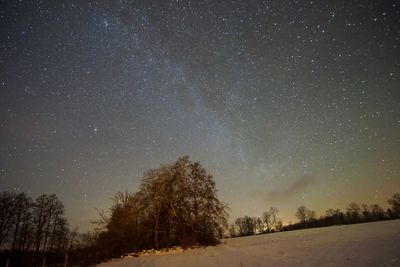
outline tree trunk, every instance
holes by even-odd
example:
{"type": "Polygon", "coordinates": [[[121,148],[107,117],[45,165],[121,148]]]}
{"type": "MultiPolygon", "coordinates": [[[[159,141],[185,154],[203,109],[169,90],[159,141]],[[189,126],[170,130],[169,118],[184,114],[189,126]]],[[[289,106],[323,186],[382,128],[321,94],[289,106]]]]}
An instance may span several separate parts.
{"type": "Polygon", "coordinates": [[[134,252],[137,252],[137,248],[138,238],[137,239],[138,231],[138,220],[136,216],[135,221],[135,232],[134,243],[135,241],[134,246],[134,252]]]}
{"type": "Polygon", "coordinates": [[[0,244],[1,246],[3,239],[2,241],[3,235],[3,225],[4,219],[3,216],[0,220],[1,221],[0,226],[0,244]]]}
{"type": "Polygon", "coordinates": [[[42,234],[40,229],[37,229],[37,232],[35,240],[35,252],[38,253],[40,246],[41,240],[41,236],[42,234]]]}
{"type": "Polygon", "coordinates": [[[12,251],[14,251],[16,244],[17,238],[19,227],[20,222],[21,218],[19,217],[21,217],[19,213],[17,219],[17,220],[15,224],[14,239],[13,237],[12,251]]]}
{"type": "Polygon", "coordinates": [[[50,251],[54,250],[53,249],[55,236],[58,219],[59,214],[57,212],[54,219],[54,224],[52,234],[50,247],[50,251]]]}
{"type": "Polygon", "coordinates": [[[68,261],[68,251],[65,255],[65,260],[64,267],[67,267],[68,261]]]}
{"type": "Polygon", "coordinates": [[[45,233],[43,245],[43,251],[45,252],[47,249],[47,242],[49,234],[50,225],[52,216],[51,211],[50,212],[46,228],[45,233]]]}
{"type": "Polygon", "coordinates": [[[157,216],[155,224],[155,231],[154,235],[156,236],[154,236],[155,240],[155,246],[158,251],[159,246],[158,245],[158,216],[157,216]]]}
{"type": "Polygon", "coordinates": [[[27,228],[28,227],[26,223],[24,221],[24,223],[21,230],[19,241],[19,250],[26,250],[26,243],[28,231],[27,228]]]}

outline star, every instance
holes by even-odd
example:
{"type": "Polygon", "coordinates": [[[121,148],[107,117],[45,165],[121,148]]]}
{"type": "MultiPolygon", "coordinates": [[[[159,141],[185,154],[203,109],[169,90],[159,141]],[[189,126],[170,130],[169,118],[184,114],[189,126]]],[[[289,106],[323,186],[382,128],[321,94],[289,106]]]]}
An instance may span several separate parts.
{"type": "Polygon", "coordinates": [[[56,193],[68,208],[69,220],[84,230],[89,229],[96,214],[87,212],[77,201],[86,191],[85,205],[108,210],[110,197],[118,190],[136,192],[145,171],[174,161],[180,156],[189,155],[192,160],[201,162],[214,176],[220,198],[231,206],[231,218],[239,217],[250,206],[254,216],[259,216],[267,205],[276,205],[281,211],[284,222],[295,221],[294,210],[299,207],[298,198],[319,214],[327,208],[345,208],[350,201],[384,203],[391,194],[400,190],[399,141],[400,110],[398,46],[400,38],[397,4],[388,5],[380,1],[307,2],[295,1],[210,1],[118,1],[110,5],[102,1],[72,3],[62,1],[10,1],[2,9],[1,65],[7,66],[1,74],[0,133],[0,189],[29,192],[34,196],[44,193],[56,193]],[[286,190],[302,181],[309,176],[307,185],[295,190],[286,190]],[[274,192],[289,192],[284,198],[278,198],[274,192]],[[376,199],[371,199],[376,189],[380,191],[376,199]]]}

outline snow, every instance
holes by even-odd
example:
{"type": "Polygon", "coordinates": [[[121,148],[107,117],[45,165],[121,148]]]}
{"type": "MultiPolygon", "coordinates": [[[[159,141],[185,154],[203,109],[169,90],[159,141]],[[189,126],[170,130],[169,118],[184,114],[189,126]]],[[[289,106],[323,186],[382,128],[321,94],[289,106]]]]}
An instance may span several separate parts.
{"type": "Polygon", "coordinates": [[[143,267],[182,266],[226,267],[235,266],[241,267],[256,266],[317,266],[400,266],[400,220],[386,221],[352,225],[318,228],[245,237],[222,240],[222,244],[212,247],[192,249],[182,251],[178,248],[167,251],[159,251],[155,253],[146,253],[137,257],[129,257],[114,260],[98,265],[102,267],[134,267],[139,266],[143,267]]]}

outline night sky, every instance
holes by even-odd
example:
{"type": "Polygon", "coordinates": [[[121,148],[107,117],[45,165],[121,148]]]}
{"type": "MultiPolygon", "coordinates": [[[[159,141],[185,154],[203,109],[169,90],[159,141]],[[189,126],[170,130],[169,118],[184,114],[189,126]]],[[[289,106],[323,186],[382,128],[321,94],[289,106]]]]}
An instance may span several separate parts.
{"type": "Polygon", "coordinates": [[[117,190],[137,191],[144,170],[175,161],[179,156],[189,155],[192,160],[199,161],[214,175],[220,200],[230,205],[231,220],[244,215],[259,216],[271,206],[278,206],[283,222],[296,221],[294,214],[299,205],[305,205],[322,215],[327,208],[345,208],[350,201],[381,204],[386,208],[388,198],[400,188],[400,1],[183,1],[10,1],[0,2],[0,46],[0,189],[28,193],[33,197],[43,194],[56,193],[65,204],[70,225],[78,225],[82,231],[91,227],[90,222],[98,217],[95,208],[107,210],[111,203],[110,199],[117,190]]]}

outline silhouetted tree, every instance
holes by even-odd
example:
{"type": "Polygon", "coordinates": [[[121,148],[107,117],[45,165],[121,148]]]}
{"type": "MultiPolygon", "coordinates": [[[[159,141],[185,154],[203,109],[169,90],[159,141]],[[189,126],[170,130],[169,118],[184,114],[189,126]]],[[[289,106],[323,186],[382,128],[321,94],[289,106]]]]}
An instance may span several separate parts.
{"type": "Polygon", "coordinates": [[[256,233],[264,233],[264,224],[261,218],[257,218],[256,223],[256,233]]]}
{"type": "Polygon", "coordinates": [[[78,235],[77,227],[73,229],[75,230],[69,231],[67,238],[68,243],[65,250],[64,267],[67,267],[68,265],[69,255],[71,251],[76,243],[76,239],[78,235]]]}
{"type": "Polygon", "coordinates": [[[237,232],[235,226],[236,225],[232,223],[229,228],[229,233],[230,237],[235,237],[237,236],[237,232]]]}
{"type": "Polygon", "coordinates": [[[277,215],[279,211],[276,207],[272,207],[267,211],[263,212],[262,219],[266,227],[266,232],[268,232],[275,231],[273,232],[280,231],[282,228],[282,223],[281,219],[278,218],[277,215]]]}
{"type": "Polygon", "coordinates": [[[309,222],[315,219],[316,217],[315,211],[311,210],[304,206],[300,206],[297,210],[295,215],[300,221],[300,222],[304,224],[309,222]]]}
{"type": "Polygon", "coordinates": [[[393,194],[392,198],[389,199],[388,202],[391,206],[391,210],[394,217],[400,217],[400,193],[397,193],[393,194]]]}
{"type": "Polygon", "coordinates": [[[379,205],[377,204],[373,204],[370,206],[371,210],[371,215],[372,219],[376,221],[385,219],[385,212],[383,208],[379,205]]]}
{"type": "Polygon", "coordinates": [[[141,190],[143,193],[145,198],[144,203],[146,207],[147,217],[153,226],[154,246],[157,250],[159,248],[159,244],[158,239],[160,231],[160,217],[163,215],[168,215],[162,213],[163,209],[167,209],[168,202],[167,197],[168,197],[167,193],[168,187],[172,186],[172,176],[170,168],[166,166],[161,166],[160,168],[146,171],[145,175],[142,181],[141,190]]]}
{"type": "Polygon", "coordinates": [[[33,223],[35,230],[35,252],[39,251],[43,236],[43,233],[47,218],[46,217],[47,213],[46,212],[48,202],[48,196],[46,195],[40,195],[36,200],[33,207],[33,223]]]}
{"type": "Polygon", "coordinates": [[[276,207],[271,207],[270,210],[271,217],[272,223],[274,230],[275,231],[279,231],[280,229],[280,220],[281,219],[277,218],[277,215],[279,211],[276,207]]]}
{"type": "Polygon", "coordinates": [[[278,219],[276,225],[276,231],[278,232],[283,230],[283,223],[281,219],[278,219]]]}
{"type": "Polygon", "coordinates": [[[7,192],[1,192],[0,195],[0,246],[6,241],[9,236],[10,231],[11,231],[15,213],[14,214],[15,202],[16,194],[12,192],[13,193],[7,192]]]}
{"type": "Polygon", "coordinates": [[[347,213],[346,212],[349,222],[352,223],[356,223],[360,221],[360,216],[361,218],[360,212],[361,208],[360,207],[357,203],[353,202],[351,202],[346,209],[347,213]]]}
{"type": "Polygon", "coordinates": [[[327,225],[334,225],[343,224],[345,221],[345,216],[343,212],[339,209],[330,209],[326,210],[326,217],[325,222],[326,220],[327,225]]]}
{"type": "Polygon", "coordinates": [[[295,213],[296,217],[301,221],[299,222],[305,223],[307,220],[307,211],[308,209],[304,206],[300,206],[297,210],[296,215],[295,213]]]}
{"type": "Polygon", "coordinates": [[[4,249],[3,253],[11,252],[6,256],[12,266],[32,266],[40,260],[43,266],[62,262],[62,253],[67,247],[67,238],[70,232],[67,221],[64,217],[64,207],[62,203],[55,194],[47,195],[41,195],[34,201],[24,193],[6,192],[0,193],[0,206],[1,212],[0,217],[0,221],[2,241],[1,248],[4,249]]]}
{"type": "Polygon", "coordinates": [[[23,231],[27,232],[26,226],[28,217],[30,216],[29,211],[30,210],[32,205],[32,201],[30,197],[29,197],[24,193],[19,193],[15,198],[14,211],[14,217],[13,226],[14,230],[12,246],[12,250],[16,249],[21,250],[22,243],[23,243],[21,239],[27,234],[23,231]]]}
{"type": "Polygon", "coordinates": [[[256,233],[257,225],[258,218],[254,217],[244,216],[245,217],[240,217],[236,219],[235,224],[238,228],[239,233],[239,236],[246,236],[253,235],[256,233]]]}
{"type": "Polygon", "coordinates": [[[388,219],[394,219],[395,217],[395,216],[390,208],[389,207],[386,211],[386,212],[388,219]]]}
{"type": "Polygon", "coordinates": [[[101,213],[103,226],[99,239],[100,244],[107,243],[112,256],[146,248],[158,248],[176,245],[189,246],[196,244],[212,244],[222,237],[223,229],[227,229],[227,206],[218,200],[216,193],[215,183],[212,176],[197,162],[193,162],[186,156],[169,165],[163,165],[158,168],[149,170],[145,172],[139,191],[135,194],[118,192],[114,197],[109,217],[101,213]]]}
{"type": "Polygon", "coordinates": [[[271,232],[273,225],[272,220],[272,216],[270,212],[271,211],[265,211],[264,213],[263,211],[262,219],[266,227],[266,233],[271,232]]]}
{"type": "Polygon", "coordinates": [[[238,230],[238,236],[245,236],[247,231],[246,225],[244,221],[244,217],[240,217],[235,220],[235,224],[238,230]]]}
{"type": "Polygon", "coordinates": [[[216,194],[215,183],[212,176],[197,162],[191,162],[188,157],[181,157],[174,164],[167,166],[162,166],[158,169],[148,171],[143,181],[142,189],[147,197],[145,202],[153,212],[154,225],[155,247],[158,248],[158,235],[161,231],[172,242],[177,242],[181,244],[208,243],[215,242],[222,229],[227,227],[227,220],[226,205],[222,203],[217,199],[216,194]],[[160,217],[163,217],[163,224],[160,226],[160,217]]]}
{"type": "Polygon", "coordinates": [[[366,205],[368,204],[363,203],[362,205],[361,203],[361,212],[364,220],[367,221],[368,221],[372,219],[371,216],[371,211],[370,206],[366,205]]]}

